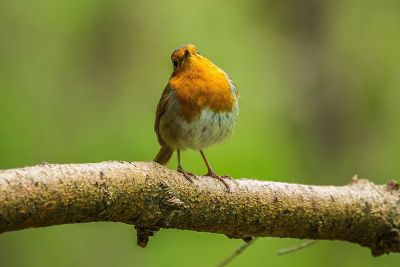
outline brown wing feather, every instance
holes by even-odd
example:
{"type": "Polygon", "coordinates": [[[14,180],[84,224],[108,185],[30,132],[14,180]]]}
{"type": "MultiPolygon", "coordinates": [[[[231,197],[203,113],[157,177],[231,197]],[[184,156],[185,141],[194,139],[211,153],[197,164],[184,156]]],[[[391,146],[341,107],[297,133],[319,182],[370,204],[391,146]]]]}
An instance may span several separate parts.
{"type": "Polygon", "coordinates": [[[160,120],[162,116],[165,112],[167,107],[168,102],[171,89],[170,85],[168,84],[164,90],[159,101],[159,103],[157,107],[156,114],[154,129],[155,133],[156,132],[159,143],[161,146],[165,146],[166,145],[164,141],[162,139],[159,132],[159,126],[160,120]]]}

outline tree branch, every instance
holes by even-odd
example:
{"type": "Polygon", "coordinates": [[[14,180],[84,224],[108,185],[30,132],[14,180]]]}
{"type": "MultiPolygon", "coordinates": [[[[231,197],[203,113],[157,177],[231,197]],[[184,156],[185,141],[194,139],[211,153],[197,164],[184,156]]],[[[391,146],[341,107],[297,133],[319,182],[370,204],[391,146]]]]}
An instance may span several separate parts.
{"type": "Polygon", "coordinates": [[[172,228],[224,234],[232,238],[263,237],[267,236],[315,239],[343,240],[359,244],[369,248],[374,256],[392,252],[400,252],[400,193],[398,183],[392,181],[385,185],[376,185],[366,180],[354,178],[347,186],[313,186],[241,179],[228,182],[232,189],[230,194],[221,183],[210,177],[197,177],[192,184],[178,173],[152,162],[113,162],[81,164],[41,164],[36,166],[0,171],[0,233],[21,229],[71,223],[105,221],[121,222],[135,225],[138,232],[138,244],[145,246],[149,237],[160,228],[172,228]]]}

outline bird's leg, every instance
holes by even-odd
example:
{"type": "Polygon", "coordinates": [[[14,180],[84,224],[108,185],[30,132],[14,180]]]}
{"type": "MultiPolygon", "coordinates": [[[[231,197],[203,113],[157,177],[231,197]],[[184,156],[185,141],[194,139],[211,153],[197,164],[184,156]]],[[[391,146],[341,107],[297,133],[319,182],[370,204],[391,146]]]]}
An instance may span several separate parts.
{"type": "Polygon", "coordinates": [[[206,158],[206,157],[202,150],[200,150],[201,155],[207,167],[208,171],[206,175],[205,176],[213,177],[213,178],[217,179],[224,184],[224,185],[228,191],[230,191],[230,187],[223,178],[227,178],[231,179],[231,177],[229,176],[221,176],[215,173],[212,169],[206,158]]]}
{"type": "Polygon", "coordinates": [[[178,168],[177,170],[178,172],[183,174],[186,179],[191,182],[193,182],[192,177],[196,176],[192,173],[184,171],[181,165],[180,160],[180,151],[181,150],[177,149],[178,164],[178,168]]]}

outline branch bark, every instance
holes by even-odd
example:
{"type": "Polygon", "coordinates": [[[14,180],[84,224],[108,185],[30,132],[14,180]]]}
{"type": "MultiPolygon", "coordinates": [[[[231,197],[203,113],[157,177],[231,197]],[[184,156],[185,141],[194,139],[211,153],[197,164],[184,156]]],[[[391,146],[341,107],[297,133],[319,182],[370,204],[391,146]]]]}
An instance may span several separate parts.
{"type": "Polygon", "coordinates": [[[171,228],[224,234],[231,238],[266,237],[266,236],[349,241],[369,248],[374,256],[392,252],[400,252],[400,194],[398,182],[392,181],[384,185],[376,185],[364,179],[353,178],[349,184],[344,186],[315,186],[240,179],[228,182],[233,192],[227,192],[221,183],[210,177],[197,177],[192,184],[178,173],[152,162],[110,162],[79,164],[41,164],[36,166],[0,171],[0,233],[28,228],[71,223],[105,221],[121,222],[134,225],[138,232],[138,245],[146,246],[149,237],[160,228],[171,228]]]}

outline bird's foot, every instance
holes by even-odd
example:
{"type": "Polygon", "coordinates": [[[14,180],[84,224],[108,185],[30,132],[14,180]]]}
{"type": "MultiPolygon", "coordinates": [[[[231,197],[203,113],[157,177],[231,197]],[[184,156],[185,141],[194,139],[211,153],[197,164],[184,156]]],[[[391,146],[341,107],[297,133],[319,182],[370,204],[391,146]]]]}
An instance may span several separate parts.
{"type": "Polygon", "coordinates": [[[193,182],[192,178],[195,177],[196,177],[196,175],[190,172],[188,172],[184,170],[182,170],[184,169],[180,166],[179,165],[177,170],[180,174],[181,172],[187,180],[191,182],[193,182]]]}
{"type": "Polygon", "coordinates": [[[212,177],[220,181],[226,188],[228,192],[231,192],[230,186],[228,185],[224,179],[228,179],[232,180],[232,177],[226,175],[222,176],[221,176],[217,174],[211,170],[209,170],[207,174],[204,175],[207,176],[212,177]]]}

